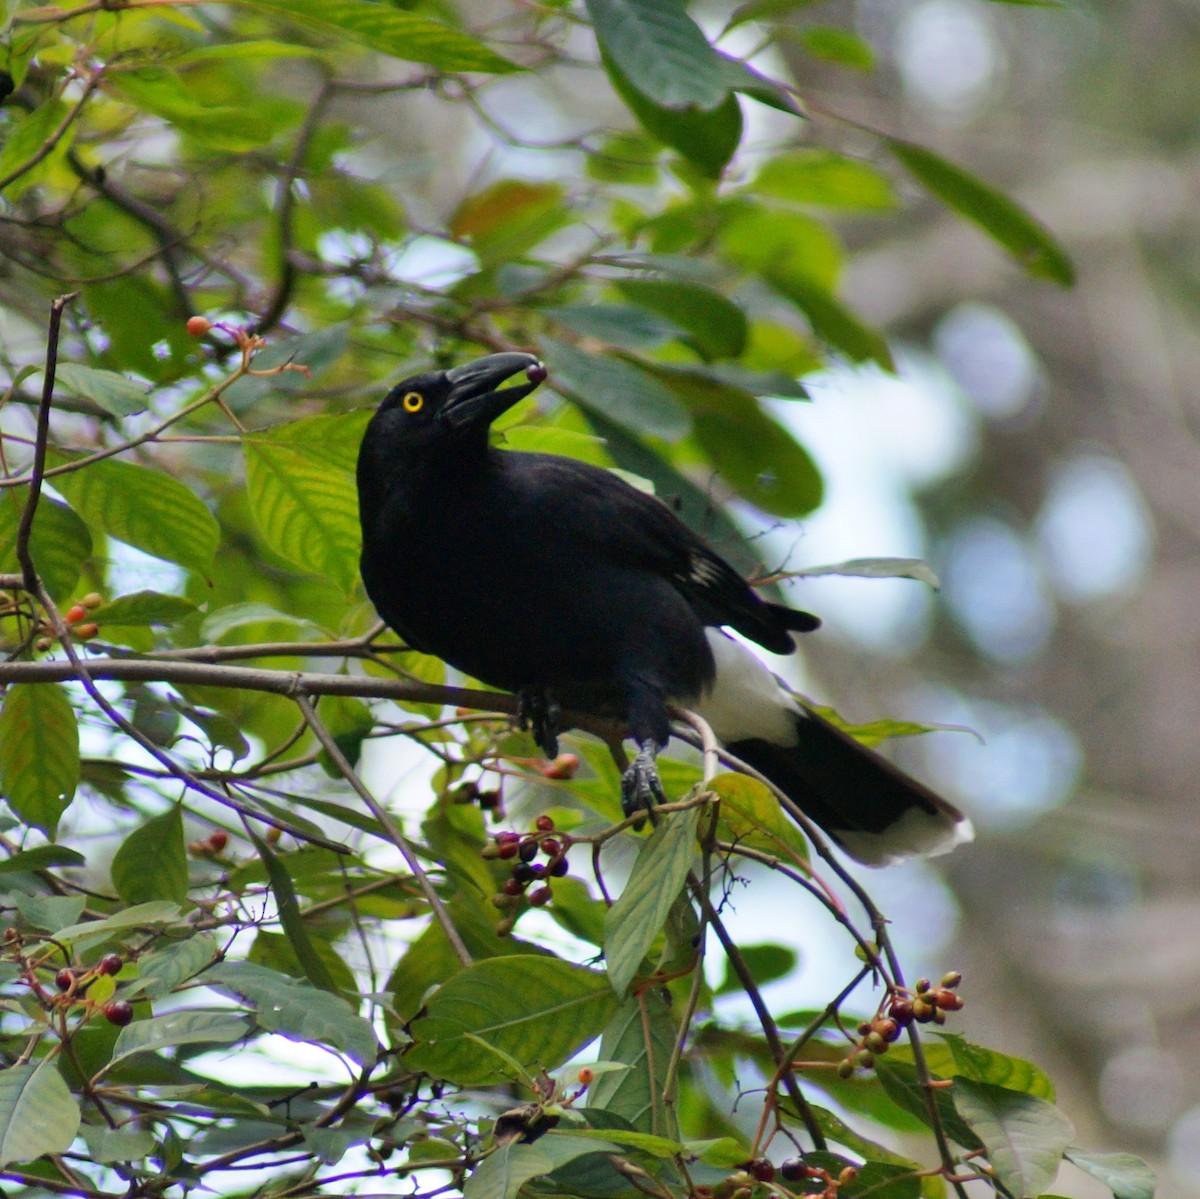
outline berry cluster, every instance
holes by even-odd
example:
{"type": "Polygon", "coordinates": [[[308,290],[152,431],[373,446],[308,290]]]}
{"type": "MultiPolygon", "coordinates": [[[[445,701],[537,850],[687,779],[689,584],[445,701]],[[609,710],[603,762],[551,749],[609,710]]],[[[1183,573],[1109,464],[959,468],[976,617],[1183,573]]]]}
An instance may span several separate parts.
{"type": "MultiPolygon", "coordinates": [[[[64,614],[64,620],[71,628],[72,639],[79,641],[86,641],[95,637],[99,631],[98,623],[89,619],[90,613],[104,604],[103,597],[98,593],[93,592],[84,596],[79,602],[72,605],[64,614]]],[[[42,623],[38,628],[37,650],[44,652],[52,648],[54,639],[52,626],[42,623]]]]}
{"type": "Polygon", "coordinates": [[[944,1024],[948,1012],[961,1010],[965,1002],[956,989],[962,981],[961,972],[952,971],[945,974],[935,987],[928,978],[918,980],[912,993],[893,993],[890,1002],[889,1011],[892,1017],[904,1024],[910,1019],[922,1023],[944,1024]]]}
{"type": "MultiPolygon", "coordinates": [[[[78,1002],[87,1003],[84,993],[96,978],[117,975],[124,964],[121,956],[115,953],[109,953],[100,958],[94,966],[83,970],[67,967],[58,970],[54,977],[55,984],[61,994],[59,1001],[71,1003],[78,1002]]],[[[98,1006],[110,1024],[119,1027],[124,1027],[132,1022],[134,1015],[133,1007],[128,1001],[112,999],[98,1006]]]]}
{"type": "Polygon", "coordinates": [[[488,813],[493,822],[503,819],[505,812],[503,804],[503,795],[500,788],[482,790],[476,781],[467,781],[454,788],[450,795],[450,801],[455,804],[477,804],[481,811],[488,813]]]}
{"type": "Polygon", "coordinates": [[[840,1188],[852,1186],[858,1177],[858,1169],[853,1166],[845,1166],[835,1178],[824,1168],[807,1164],[802,1156],[797,1156],[781,1162],[778,1172],[784,1181],[814,1183],[821,1186],[821,1190],[806,1189],[805,1194],[818,1196],[822,1199],[837,1199],[840,1188]]]}
{"type": "Polygon", "coordinates": [[[935,988],[929,979],[920,979],[912,992],[901,990],[892,991],[887,999],[885,1012],[870,1021],[861,1022],[857,1027],[858,1039],[851,1053],[838,1064],[838,1075],[845,1079],[849,1079],[857,1068],[869,1069],[874,1066],[876,1057],[886,1052],[890,1044],[898,1039],[904,1026],[911,1022],[945,1024],[947,1012],[960,1010],[965,1002],[956,990],[962,979],[961,973],[954,971],[944,975],[935,988]]]}
{"type": "Polygon", "coordinates": [[[702,1199],[750,1199],[759,1183],[770,1187],[771,1193],[780,1193],[777,1187],[771,1185],[779,1178],[786,1182],[802,1182],[808,1184],[801,1193],[826,1199],[837,1199],[839,1188],[852,1185],[858,1178],[858,1169],[848,1165],[835,1177],[822,1167],[807,1164],[803,1157],[797,1156],[786,1160],[777,1167],[766,1158],[758,1158],[747,1162],[727,1178],[713,1187],[697,1187],[694,1194],[702,1199]]]}
{"type": "MultiPolygon", "coordinates": [[[[554,836],[555,824],[552,818],[543,814],[535,821],[535,831],[525,834],[509,831],[498,833],[493,842],[482,850],[484,858],[512,861],[510,876],[504,882],[500,891],[491,897],[493,905],[502,911],[512,912],[523,899],[532,907],[544,906],[553,898],[549,883],[552,878],[566,875],[568,871],[567,844],[559,837],[554,836]],[[534,861],[540,854],[545,855],[546,862],[534,861]],[[540,884],[529,890],[533,883],[540,884]]],[[[511,915],[498,926],[497,932],[505,936],[511,929],[516,917],[511,915]]]]}

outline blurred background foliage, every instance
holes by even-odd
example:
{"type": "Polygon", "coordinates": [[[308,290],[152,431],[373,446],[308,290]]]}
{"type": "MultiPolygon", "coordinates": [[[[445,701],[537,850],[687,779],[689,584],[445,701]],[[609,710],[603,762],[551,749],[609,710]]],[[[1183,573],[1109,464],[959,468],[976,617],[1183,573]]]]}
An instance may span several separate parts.
{"type": "MultiPolygon", "coordinates": [[[[784,594],[827,621],[806,644],[801,689],[861,721],[887,715],[972,728],[910,739],[901,759],[969,810],[982,835],[936,869],[919,863],[870,879],[916,960],[961,964],[971,988],[962,1026],[979,1040],[1046,1065],[1086,1145],[1135,1148],[1163,1166],[1162,1196],[1193,1194],[1200,1177],[1200,1039],[1195,1032],[1197,618],[1194,371],[1195,11],[1183,0],[1000,4],[973,0],[769,0],[689,7],[722,56],[686,38],[666,65],[595,4],[248,2],[210,5],[9,4],[0,162],[0,350],[9,387],[2,422],[8,473],[26,472],[49,299],[69,290],[51,465],[135,442],[121,457],[57,476],[39,561],[55,600],[157,593],[101,621],[100,643],[133,650],[356,636],[375,619],[356,588],[357,531],[350,480],[364,410],[410,368],[504,348],[537,348],[563,401],[520,405],[504,435],[511,446],[577,454],[648,479],[742,568],[792,569],[865,556],[926,557],[945,585],[823,577],[793,581],[784,594]],[[311,372],[239,378],[217,408],[206,396],[237,360],[221,332],[198,342],[184,327],[195,313],[249,327],[270,339],[256,366],[297,360],[311,372]]],[[[298,731],[291,702],[261,693],[125,686],[115,699],[157,744],[279,747],[298,731]]],[[[128,831],[171,794],[117,772],[108,724],[84,707],[81,797],[64,819],[75,837],[111,839],[114,801],[128,831]]],[[[826,1001],[831,947],[802,927],[795,1002],[826,1001]]],[[[9,487],[0,535],[11,570],[21,488],[9,487]]],[[[347,700],[334,732],[361,743],[364,713],[347,700]]],[[[23,800],[51,834],[58,819],[43,791],[23,800]]],[[[765,912],[748,896],[741,912],[748,941],[765,912]]],[[[404,665],[438,683],[441,668],[412,654],[404,665]]]]}

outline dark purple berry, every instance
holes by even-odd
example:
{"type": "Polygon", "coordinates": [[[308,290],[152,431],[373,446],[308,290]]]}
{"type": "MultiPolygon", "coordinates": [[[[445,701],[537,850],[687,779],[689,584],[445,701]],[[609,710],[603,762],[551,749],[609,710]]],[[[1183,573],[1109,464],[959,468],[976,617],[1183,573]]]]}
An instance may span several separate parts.
{"type": "Polygon", "coordinates": [[[779,1172],[786,1181],[800,1181],[806,1177],[806,1168],[803,1158],[797,1156],[784,1160],[779,1167],[779,1172]]]}
{"type": "Polygon", "coordinates": [[[567,875],[569,868],[567,858],[563,857],[557,859],[550,864],[549,869],[550,875],[554,877],[561,877],[567,875]]]}
{"type": "Polygon", "coordinates": [[[121,956],[115,953],[111,953],[103,956],[97,964],[96,969],[97,973],[101,975],[114,975],[118,974],[122,967],[123,963],[121,956]]]}
{"type": "Polygon", "coordinates": [[[542,886],[532,891],[528,896],[528,900],[531,905],[537,907],[544,906],[549,903],[552,897],[552,892],[550,886],[542,886]]]}
{"type": "Polygon", "coordinates": [[[530,862],[537,855],[538,849],[537,843],[533,839],[522,842],[519,847],[518,855],[523,862],[530,862]]]}
{"type": "Polygon", "coordinates": [[[522,883],[528,883],[537,877],[537,873],[531,864],[524,862],[516,862],[512,869],[512,879],[522,883]]]}
{"type": "Polygon", "coordinates": [[[64,967],[55,974],[55,985],[62,991],[67,991],[74,983],[77,976],[73,969],[64,967]]]}
{"type": "Polygon", "coordinates": [[[104,1014],[109,1023],[119,1027],[124,1027],[132,1022],[134,1013],[132,1005],[128,1002],[123,1000],[114,1000],[105,1005],[103,1009],[104,1014]]]}

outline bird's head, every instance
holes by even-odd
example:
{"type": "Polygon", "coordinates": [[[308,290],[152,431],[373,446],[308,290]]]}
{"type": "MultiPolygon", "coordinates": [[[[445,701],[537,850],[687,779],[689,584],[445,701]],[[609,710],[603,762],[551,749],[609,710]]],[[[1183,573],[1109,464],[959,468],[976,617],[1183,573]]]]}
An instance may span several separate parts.
{"type": "Polygon", "coordinates": [[[373,423],[386,425],[392,438],[414,446],[428,447],[442,441],[457,441],[468,434],[484,435],[492,422],[515,403],[529,394],[546,378],[546,369],[535,355],[519,352],[506,352],[491,355],[445,371],[430,371],[406,378],[394,387],[380,405],[373,423]],[[501,386],[519,372],[525,373],[526,381],[506,387],[501,386]]]}

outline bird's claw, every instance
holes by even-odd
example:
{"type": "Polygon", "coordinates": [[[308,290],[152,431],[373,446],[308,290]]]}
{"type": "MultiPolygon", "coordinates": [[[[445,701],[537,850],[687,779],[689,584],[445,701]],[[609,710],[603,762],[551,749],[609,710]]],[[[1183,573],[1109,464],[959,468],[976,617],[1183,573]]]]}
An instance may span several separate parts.
{"type": "Polygon", "coordinates": [[[552,702],[543,688],[531,687],[523,689],[517,693],[518,706],[515,720],[519,728],[529,730],[535,742],[549,760],[556,758],[559,752],[558,739],[560,710],[557,704],[552,702]]]}
{"type": "Polygon", "coordinates": [[[640,749],[622,777],[622,807],[626,816],[632,816],[640,812],[650,813],[653,820],[653,808],[668,801],[656,769],[654,749],[648,745],[640,749]]]}

